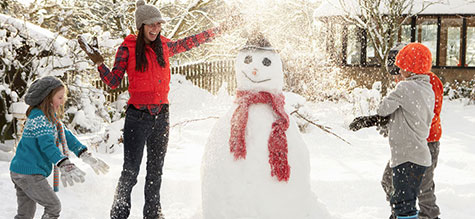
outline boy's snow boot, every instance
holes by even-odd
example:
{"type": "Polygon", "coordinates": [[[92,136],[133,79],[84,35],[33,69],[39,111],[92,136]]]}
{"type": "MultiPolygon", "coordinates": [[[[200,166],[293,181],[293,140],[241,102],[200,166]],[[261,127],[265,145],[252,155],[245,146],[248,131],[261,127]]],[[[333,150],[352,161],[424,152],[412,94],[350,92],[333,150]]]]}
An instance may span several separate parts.
{"type": "Polygon", "coordinates": [[[416,215],[406,216],[397,216],[397,219],[418,219],[418,213],[414,214],[416,215]]]}
{"type": "Polygon", "coordinates": [[[165,217],[163,213],[162,213],[160,209],[158,216],[158,219],[165,219],[165,217]]]}

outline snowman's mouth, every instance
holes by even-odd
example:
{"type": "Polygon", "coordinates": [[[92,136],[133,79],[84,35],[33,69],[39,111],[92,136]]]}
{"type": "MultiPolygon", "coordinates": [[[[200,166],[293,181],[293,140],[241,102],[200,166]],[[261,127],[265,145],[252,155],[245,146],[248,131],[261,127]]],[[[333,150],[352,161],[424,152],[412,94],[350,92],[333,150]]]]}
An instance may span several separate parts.
{"type": "Polygon", "coordinates": [[[270,79],[258,80],[254,80],[249,77],[244,71],[242,71],[243,75],[250,81],[254,83],[262,83],[264,82],[272,80],[270,79]]]}

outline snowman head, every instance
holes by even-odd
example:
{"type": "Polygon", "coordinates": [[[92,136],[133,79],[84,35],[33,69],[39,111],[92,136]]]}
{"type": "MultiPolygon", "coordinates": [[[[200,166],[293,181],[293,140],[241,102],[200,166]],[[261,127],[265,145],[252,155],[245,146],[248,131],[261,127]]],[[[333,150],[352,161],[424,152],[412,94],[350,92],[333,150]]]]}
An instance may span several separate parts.
{"type": "Polygon", "coordinates": [[[237,88],[239,90],[265,91],[273,93],[281,93],[283,86],[283,73],[282,62],[280,57],[276,50],[272,48],[270,44],[260,35],[255,39],[249,40],[247,45],[237,53],[235,68],[236,72],[237,88]]]}

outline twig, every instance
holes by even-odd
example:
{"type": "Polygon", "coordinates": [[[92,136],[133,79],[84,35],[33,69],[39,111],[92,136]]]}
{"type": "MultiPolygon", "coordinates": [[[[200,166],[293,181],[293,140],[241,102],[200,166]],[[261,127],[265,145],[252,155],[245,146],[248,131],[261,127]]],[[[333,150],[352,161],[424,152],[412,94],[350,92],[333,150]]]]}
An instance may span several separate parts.
{"type": "Polygon", "coordinates": [[[299,110],[296,110],[289,114],[295,114],[306,121],[313,125],[314,125],[319,128],[326,132],[335,136],[346,143],[350,145],[352,144],[350,143],[341,137],[334,133],[329,130],[328,131],[329,127],[326,127],[322,125],[316,123],[306,118],[297,111],[299,110]]]}
{"type": "Polygon", "coordinates": [[[189,120],[184,121],[176,123],[171,126],[171,128],[173,128],[180,125],[184,125],[188,123],[193,122],[205,120],[210,119],[219,119],[220,117],[215,116],[211,116],[206,118],[201,118],[189,120]]]}

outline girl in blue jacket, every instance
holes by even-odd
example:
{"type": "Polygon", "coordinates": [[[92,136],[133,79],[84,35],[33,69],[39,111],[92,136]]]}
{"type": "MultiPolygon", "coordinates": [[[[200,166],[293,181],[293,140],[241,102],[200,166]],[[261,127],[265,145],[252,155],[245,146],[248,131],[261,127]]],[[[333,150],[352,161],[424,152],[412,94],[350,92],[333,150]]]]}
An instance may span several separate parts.
{"type": "Polygon", "coordinates": [[[71,152],[82,159],[85,163],[89,164],[98,175],[100,171],[105,174],[108,170],[109,166],[101,160],[93,157],[87,150],[87,147],[82,144],[78,140],[62,123],[59,119],[63,116],[64,105],[66,98],[66,87],[60,80],[52,76],[47,76],[33,82],[25,96],[25,101],[29,106],[26,114],[28,118],[25,124],[23,133],[15,155],[11,162],[10,169],[11,178],[15,186],[18,206],[16,218],[34,218],[37,203],[45,208],[42,218],[58,218],[61,210],[61,204],[55,192],[58,191],[59,178],[59,174],[64,186],[71,185],[75,182],[80,183],[84,182],[84,178],[85,172],[82,171],[69,161],[68,156],[71,152]],[[51,174],[54,165],[54,189],[51,188],[46,178],[51,174]]]}

